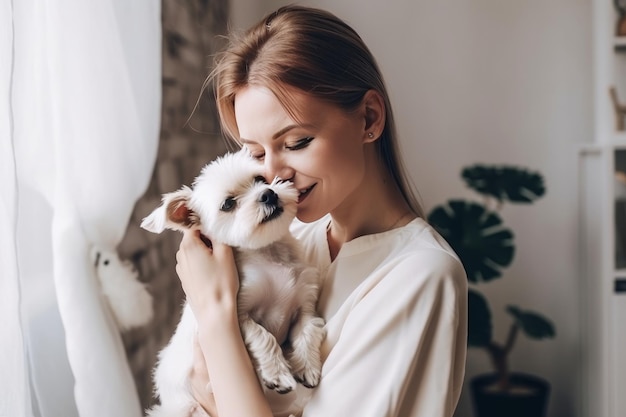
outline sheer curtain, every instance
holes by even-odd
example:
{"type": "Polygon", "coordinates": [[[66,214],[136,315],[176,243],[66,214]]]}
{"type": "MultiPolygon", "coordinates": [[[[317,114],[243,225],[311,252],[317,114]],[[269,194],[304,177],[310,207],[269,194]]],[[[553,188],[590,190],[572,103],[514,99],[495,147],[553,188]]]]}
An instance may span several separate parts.
{"type": "Polygon", "coordinates": [[[91,245],[112,249],[121,241],[135,203],[147,187],[156,157],[160,122],[161,80],[161,51],[160,2],[156,0],[0,0],[0,94],[0,183],[2,198],[0,209],[0,262],[5,276],[0,279],[0,313],[9,318],[0,328],[0,416],[126,417],[143,415],[120,337],[102,297],[89,252],[91,245]]]}
{"type": "Polygon", "coordinates": [[[23,334],[20,323],[20,287],[17,274],[18,268],[16,248],[17,191],[12,136],[13,129],[10,99],[12,93],[11,80],[13,73],[13,41],[12,6],[9,0],[1,0],[0,5],[0,191],[0,263],[2,270],[0,277],[0,315],[3,319],[0,325],[0,376],[0,416],[32,416],[29,406],[30,394],[28,387],[26,356],[24,350],[23,334]]]}

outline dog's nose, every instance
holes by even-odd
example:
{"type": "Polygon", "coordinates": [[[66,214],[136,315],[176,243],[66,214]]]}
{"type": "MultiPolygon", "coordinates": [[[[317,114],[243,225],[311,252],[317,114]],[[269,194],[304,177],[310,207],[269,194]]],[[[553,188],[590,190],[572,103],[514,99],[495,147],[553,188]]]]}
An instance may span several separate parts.
{"type": "Polygon", "coordinates": [[[276,193],[271,189],[266,189],[260,196],[258,200],[261,203],[263,203],[267,205],[274,205],[278,202],[278,197],[276,193]]]}

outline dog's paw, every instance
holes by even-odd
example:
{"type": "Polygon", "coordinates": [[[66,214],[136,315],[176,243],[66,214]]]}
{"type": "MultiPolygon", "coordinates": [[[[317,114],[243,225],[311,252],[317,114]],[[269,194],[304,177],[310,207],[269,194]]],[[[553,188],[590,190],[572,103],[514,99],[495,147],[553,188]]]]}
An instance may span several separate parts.
{"type": "Polygon", "coordinates": [[[321,376],[321,371],[322,365],[320,355],[320,346],[325,335],[324,323],[323,319],[316,317],[312,317],[308,321],[300,333],[296,336],[292,342],[293,348],[287,355],[288,362],[296,380],[306,387],[311,388],[316,387],[319,383],[321,376]]]}
{"type": "Polygon", "coordinates": [[[311,366],[300,370],[296,370],[294,373],[294,377],[297,381],[303,385],[308,388],[312,388],[316,387],[319,383],[321,376],[321,370],[319,366],[311,366]]]}
{"type": "Polygon", "coordinates": [[[290,392],[295,389],[297,383],[294,377],[288,372],[282,371],[284,372],[277,372],[270,376],[263,376],[263,381],[265,386],[270,389],[275,391],[281,394],[285,394],[290,392]]]}
{"type": "Polygon", "coordinates": [[[313,388],[318,385],[321,377],[321,369],[322,367],[319,352],[317,349],[308,348],[290,352],[288,355],[288,361],[292,370],[292,374],[297,381],[308,388],[313,388]]]}

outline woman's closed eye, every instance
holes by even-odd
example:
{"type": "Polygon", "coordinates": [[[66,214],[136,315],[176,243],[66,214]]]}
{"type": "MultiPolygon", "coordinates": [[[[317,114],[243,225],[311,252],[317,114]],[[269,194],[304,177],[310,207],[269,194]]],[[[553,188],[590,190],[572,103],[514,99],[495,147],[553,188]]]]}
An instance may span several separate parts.
{"type": "Polygon", "coordinates": [[[289,150],[299,150],[307,147],[314,138],[312,137],[307,137],[296,141],[295,143],[291,144],[285,144],[285,148],[289,150]]]}
{"type": "Polygon", "coordinates": [[[246,146],[247,149],[251,157],[257,160],[263,160],[265,153],[262,148],[256,148],[258,147],[253,148],[246,146]]]}
{"type": "MultiPolygon", "coordinates": [[[[306,148],[309,144],[313,141],[314,137],[306,137],[296,141],[292,143],[285,143],[284,148],[290,151],[295,151],[306,148]]],[[[255,151],[249,148],[250,153],[253,158],[259,160],[263,160],[265,156],[265,152],[261,151],[262,150],[255,151]]]]}

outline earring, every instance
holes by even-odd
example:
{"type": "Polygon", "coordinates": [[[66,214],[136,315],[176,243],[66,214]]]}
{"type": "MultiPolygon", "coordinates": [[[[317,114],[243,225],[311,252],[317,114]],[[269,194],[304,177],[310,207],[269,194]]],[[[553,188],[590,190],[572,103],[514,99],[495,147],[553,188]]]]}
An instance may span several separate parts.
{"type": "Polygon", "coordinates": [[[374,138],[374,133],[372,132],[368,132],[367,136],[371,139],[374,138]]]}

